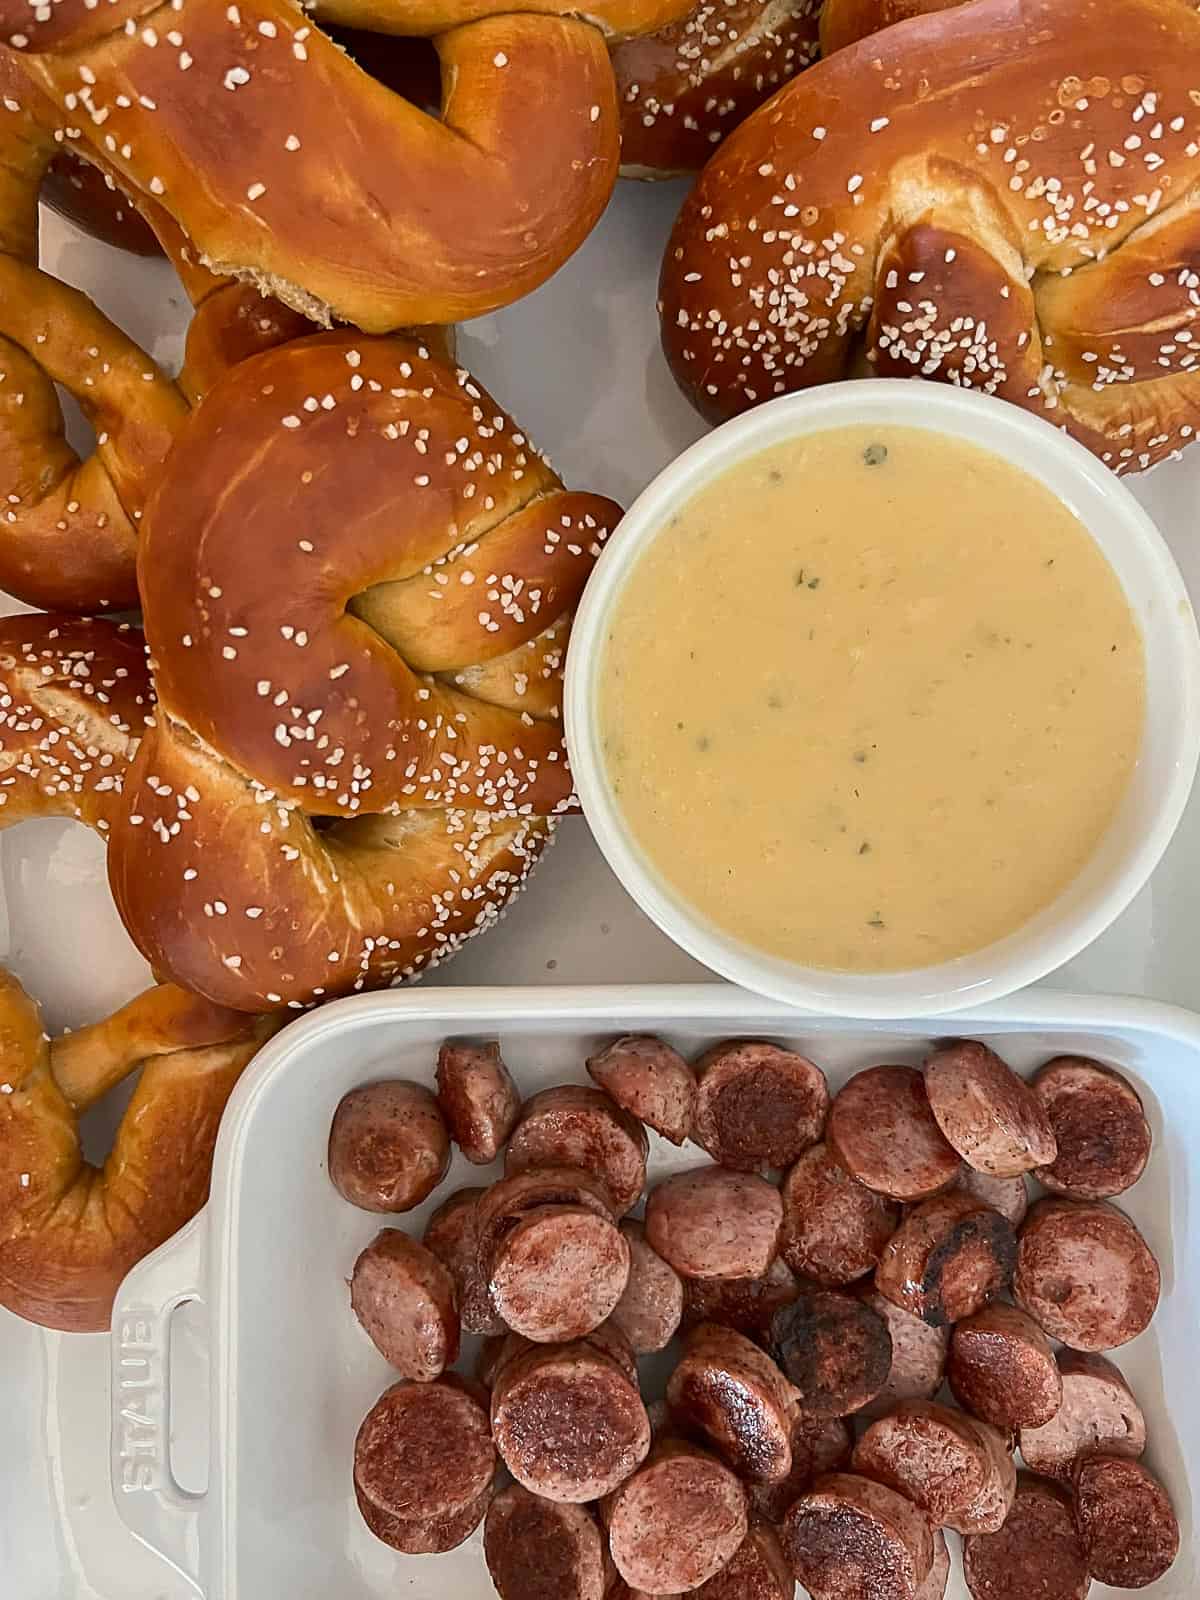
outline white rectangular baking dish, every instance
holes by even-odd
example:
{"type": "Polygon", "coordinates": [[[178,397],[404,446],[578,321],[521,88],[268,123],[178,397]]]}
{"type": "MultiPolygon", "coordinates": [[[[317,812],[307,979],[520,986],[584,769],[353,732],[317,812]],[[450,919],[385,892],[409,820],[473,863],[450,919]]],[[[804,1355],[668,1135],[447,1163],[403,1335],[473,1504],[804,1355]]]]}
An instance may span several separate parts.
{"type": "MultiPolygon", "coordinates": [[[[208,1600],[325,1600],[331,1595],[428,1600],[485,1600],[493,1593],[476,1536],[456,1552],[439,1558],[402,1558],[374,1539],[360,1521],[350,1489],[353,1439],[362,1416],[394,1376],[355,1323],[344,1283],[357,1253],[385,1220],[353,1209],[335,1193],[324,1168],[333,1109],[350,1086],[386,1075],[431,1081],[438,1043],[450,1035],[497,1037],[523,1092],[584,1077],[583,1058],[599,1039],[628,1030],[658,1031],[690,1055],[706,1042],[734,1034],[759,1034],[801,1048],[824,1067],[835,1090],[853,1070],[884,1060],[916,1063],[945,1023],[864,1024],[812,1018],[723,985],[684,986],[391,992],[336,1003],[291,1026],[261,1054],[237,1089],[221,1131],[210,1203],[192,1225],[135,1269],[125,1281],[114,1312],[112,1474],[117,1507],[130,1529],[182,1572],[208,1600]],[[187,1494],[171,1474],[170,1321],[176,1308],[189,1299],[204,1302],[211,1358],[210,1469],[207,1492],[187,1494]]],[[[1126,1071],[1141,1091],[1157,1143],[1147,1175],[1121,1202],[1145,1233],[1163,1268],[1163,1300],[1152,1328],[1116,1356],[1146,1410],[1152,1438],[1147,1460],[1170,1488],[1182,1528],[1182,1555],[1169,1575],[1144,1593],[1153,1600],[1192,1600],[1199,1576],[1193,1541],[1200,1511],[1200,1395],[1193,1367],[1200,1324],[1200,1016],[1148,1002],[1032,992],[955,1019],[955,1029],[991,1043],[1020,1071],[1060,1051],[1095,1055],[1126,1071]]],[[[457,1160],[438,1196],[399,1223],[419,1232],[432,1205],[455,1186],[489,1177],[457,1160]]],[[[652,1176],[703,1159],[693,1146],[679,1152],[652,1135],[652,1176]]],[[[956,1556],[948,1600],[966,1600],[956,1556]]]]}

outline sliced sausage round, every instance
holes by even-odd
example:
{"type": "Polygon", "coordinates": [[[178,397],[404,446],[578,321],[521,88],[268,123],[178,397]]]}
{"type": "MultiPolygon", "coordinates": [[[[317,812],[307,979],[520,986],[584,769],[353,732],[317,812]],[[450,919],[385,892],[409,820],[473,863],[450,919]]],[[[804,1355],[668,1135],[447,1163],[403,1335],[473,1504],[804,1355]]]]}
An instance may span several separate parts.
{"type": "Polygon", "coordinates": [[[833,1099],[826,1130],[826,1142],[833,1156],[848,1173],[869,1188],[897,1200],[912,1202],[933,1195],[954,1181],[961,1167],[960,1157],[941,1132],[929,1104],[922,1073],[906,1066],[880,1065],[858,1073],[848,1081],[833,1099]]]}
{"type": "Polygon", "coordinates": [[[756,1278],[764,1275],[776,1253],[782,1218],[782,1201],[778,1190],[757,1175],[730,1172],[715,1165],[671,1176],[650,1191],[645,1210],[646,1237],[651,1246],[683,1276],[699,1278],[756,1278]]]}
{"type": "Polygon", "coordinates": [[[610,1318],[625,1336],[637,1354],[648,1354],[662,1350],[678,1330],[683,1312],[683,1282],[673,1268],[646,1242],[643,1223],[625,1218],[619,1227],[629,1247],[630,1267],[627,1286],[610,1318]]]}
{"type": "Polygon", "coordinates": [[[683,1278],[684,1300],[682,1328],[686,1333],[701,1322],[715,1322],[741,1333],[763,1346],[769,1342],[771,1320],[778,1309],[796,1298],[799,1288],[795,1275],[781,1258],[776,1257],[762,1276],[750,1278],[726,1279],[683,1278]]]}
{"type": "Polygon", "coordinates": [[[870,1286],[863,1285],[857,1291],[865,1303],[885,1320],[892,1343],[892,1359],[887,1378],[878,1394],[858,1415],[865,1420],[884,1414],[900,1401],[914,1399],[931,1399],[941,1387],[944,1380],[951,1330],[948,1326],[934,1327],[886,1299],[870,1286]]]}
{"type": "Polygon", "coordinates": [[[933,1537],[933,1559],[929,1575],[918,1591],[917,1600],[944,1600],[950,1572],[950,1556],[944,1533],[941,1529],[935,1529],[933,1537]]]}
{"type": "Polygon", "coordinates": [[[1048,1339],[1028,1315],[1016,1307],[999,1302],[958,1323],[952,1335],[948,1359],[948,1380],[958,1403],[979,1418],[1001,1429],[1038,1427],[1054,1418],[1063,1401],[1063,1379],[1048,1339]]]}
{"type": "Polygon", "coordinates": [[[804,1152],[793,1165],[782,1185],[783,1223],[779,1245],[781,1255],[793,1271],[825,1286],[845,1286],[875,1269],[885,1244],[900,1223],[900,1209],[897,1203],[869,1189],[850,1176],[831,1155],[826,1144],[820,1142],[804,1152]]]}
{"type": "Polygon", "coordinates": [[[480,1188],[464,1188],[453,1193],[432,1214],[426,1227],[423,1243],[442,1262],[454,1281],[461,1328],[468,1333],[489,1336],[502,1335],[507,1329],[492,1307],[485,1282],[479,1270],[476,1219],[478,1199],[486,1192],[480,1188]]]}
{"type": "Polygon", "coordinates": [[[995,1177],[1013,1177],[1054,1161],[1057,1148],[1051,1123],[1037,1094],[992,1050],[978,1041],[962,1040],[933,1051],[924,1064],[925,1088],[934,1116],[946,1139],[971,1167],[995,1177]]]}
{"type": "Polygon", "coordinates": [[[360,1426],[354,1446],[354,1486],[361,1512],[374,1533],[395,1548],[415,1554],[429,1552],[431,1542],[447,1549],[466,1538],[486,1512],[497,1463],[487,1413],[467,1385],[450,1377],[430,1384],[397,1383],[380,1397],[360,1426]]]}
{"type": "Polygon", "coordinates": [[[854,1448],[853,1470],[895,1489],[921,1508],[934,1527],[949,1526],[962,1533],[994,1532],[1002,1525],[1015,1490],[1015,1467],[997,1432],[958,1411],[927,1401],[901,1403],[892,1413],[872,1422],[854,1448]]]}
{"type": "Polygon", "coordinates": [[[440,1048],[436,1071],[438,1101],[452,1137],[471,1164],[487,1165],[495,1160],[511,1134],[520,1110],[520,1095],[495,1042],[479,1045],[446,1041],[440,1048]]]}
{"type": "Polygon", "coordinates": [[[1015,1299],[1049,1335],[1079,1351],[1105,1351],[1131,1341],[1149,1325],[1160,1298],[1161,1277],[1156,1259],[1132,1221],[1108,1203],[1077,1202],[1054,1198],[1038,1202],[1031,1210],[1021,1236],[1013,1284],[1015,1299]]]}
{"type": "Polygon", "coordinates": [[[638,1390],[614,1360],[590,1343],[580,1341],[559,1346],[529,1350],[502,1365],[494,1380],[490,1412],[495,1443],[511,1475],[532,1492],[558,1502],[582,1503],[600,1498],[621,1485],[645,1458],[650,1446],[650,1425],[638,1390]]]}
{"type": "Polygon", "coordinates": [[[542,1205],[526,1211],[493,1249],[488,1289],[494,1309],[511,1329],[538,1343],[569,1342],[599,1326],[613,1312],[626,1288],[630,1270],[630,1247],[611,1219],[575,1205],[542,1205]]]}
{"type": "Polygon", "coordinates": [[[854,1441],[852,1426],[845,1418],[820,1418],[800,1412],[793,1423],[790,1440],[792,1467],[787,1477],[777,1483],[749,1485],[752,1510],[772,1524],[780,1524],[793,1502],[809,1490],[818,1478],[849,1466],[854,1441]]]}
{"type": "Polygon", "coordinates": [[[766,1042],[734,1040],[714,1046],[702,1054],[695,1064],[698,1087],[692,1137],[721,1165],[737,1171],[765,1173],[788,1166],[821,1136],[831,1100],[823,1071],[805,1057],[766,1042]]]}
{"type": "MultiPolygon", "coordinates": [[[[485,1336],[482,1340],[476,1358],[473,1370],[474,1379],[488,1392],[492,1389],[499,1368],[505,1358],[505,1349],[509,1337],[521,1337],[502,1334],[485,1336]]],[[[525,1347],[529,1347],[531,1341],[521,1341],[525,1347]]]]}
{"type": "Polygon", "coordinates": [[[363,1209],[381,1213],[403,1213],[422,1203],[444,1178],[451,1158],[448,1131],[433,1094],[418,1084],[404,1080],[382,1080],[350,1090],[339,1103],[332,1123],[328,1151],[328,1170],[333,1183],[345,1200],[363,1209]]]}
{"type": "Polygon", "coordinates": [[[484,1553],[490,1577],[501,1600],[604,1600],[609,1574],[604,1536],[593,1513],[582,1506],[547,1500],[514,1483],[502,1490],[491,1502],[484,1529],[484,1553]]]}
{"type": "Polygon", "coordinates": [[[1137,1459],[1146,1448],[1146,1418],[1119,1369],[1101,1355],[1061,1349],[1056,1356],[1062,1383],[1062,1402],[1053,1419],[1041,1426],[1021,1428],[1019,1438],[1020,1451],[1030,1470],[1068,1483],[1073,1480],[1075,1465],[1080,1459],[1093,1453],[1137,1459]]]}
{"type": "Polygon", "coordinates": [[[1142,1175],[1151,1153],[1152,1135],[1139,1094],[1121,1074],[1088,1058],[1065,1056],[1052,1059],[1034,1076],[1033,1087],[1056,1135],[1057,1155],[1051,1163],[1038,1168],[1036,1175],[1048,1190],[1080,1200],[1097,1200],[1114,1197],[1131,1187],[1142,1175]]]}
{"type": "Polygon", "coordinates": [[[771,1350],[783,1371],[799,1392],[801,1409],[812,1417],[846,1416],[860,1409],[879,1393],[891,1368],[892,1344],[886,1321],[859,1298],[834,1290],[806,1289],[776,1313],[771,1326],[771,1350]]]}
{"type": "Polygon", "coordinates": [[[692,1593],[696,1600],[794,1600],[795,1582],[775,1529],[761,1521],[755,1521],[728,1565],[692,1593]]]}
{"type": "Polygon", "coordinates": [[[477,1248],[480,1271],[486,1283],[490,1275],[493,1253],[498,1243],[526,1212],[543,1205],[568,1205],[584,1207],[599,1216],[615,1220],[612,1201],[603,1184],[589,1174],[575,1168],[545,1168],[500,1180],[487,1189],[477,1202],[476,1213],[477,1248]]]}
{"type": "Polygon", "coordinates": [[[964,1577],[973,1600],[1067,1600],[1085,1600],[1091,1584],[1068,1495],[1055,1484],[1022,1473],[1018,1481],[1014,1502],[1003,1527],[993,1534],[969,1536],[963,1542],[964,1577]]]}
{"type": "Polygon", "coordinates": [[[955,1185],[1005,1216],[1016,1230],[1024,1221],[1029,1208],[1029,1192],[1026,1177],[1000,1178],[979,1172],[968,1166],[964,1166],[955,1185]]]}
{"type": "Polygon", "coordinates": [[[691,1131],[695,1111],[696,1083],[691,1067],[676,1050],[653,1036],[627,1035],[617,1039],[586,1060],[587,1072],[618,1106],[678,1146],[683,1144],[691,1131]]]}
{"type": "Polygon", "coordinates": [[[654,1595],[676,1595],[697,1589],[729,1564],[748,1533],[747,1492],[732,1471],[709,1452],[682,1440],[666,1439],[656,1445],[648,1460],[603,1507],[613,1561],[624,1582],[632,1589],[654,1595]]]}
{"type": "Polygon", "coordinates": [[[819,1480],[813,1490],[793,1504],[780,1530],[784,1549],[796,1578],[814,1600],[916,1600],[933,1566],[933,1532],[924,1514],[906,1498],[884,1485],[854,1474],[836,1473],[819,1480]]]}
{"type": "Polygon", "coordinates": [[[1092,1456],[1078,1464],[1075,1479],[1075,1517],[1089,1573],[1100,1582],[1120,1589],[1139,1589],[1157,1581],[1169,1570],[1179,1553],[1180,1527],[1166,1489],[1140,1462],[1118,1457],[1092,1456]]]}
{"type": "Polygon", "coordinates": [[[943,1326],[974,1314],[988,1304],[1012,1277],[1017,1251],[1016,1234],[1007,1219],[961,1190],[953,1190],[916,1205],[885,1247],[875,1275],[876,1288],[884,1297],[935,1326],[943,1326]]]}
{"type": "Polygon", "coordinates": [[[776,1482],[786,1477],[792,1468],[790,1437],[797,1408],[797,1394],[777,1366],[759,1347],[739,1333],[715,1324],[702,1324],[689,1335],[682,1354],[667,1384],[666,1397],[672,1420],[704,1438],[743,1479],[760,1482],[776,1482]]]}
{"type": "Polygon", "coordinates": [[[506,1176],[548,1167],[577,1167],[587,1172],[604,1185],[618,1215],[625,1215],[639,1199],[645,1186],[648,1142],[643,1126],[597,1088],[565,1084],[539,1092],[526,1101],[505,1153],[506,1176]]]}
{"type": "Polygon", "coordinates": [[[458,1358],[460,1331],[453,1278],[434,1254],[399,1229],[384,1228],[356,1259],[350,1287],[352,1309],[363,1328],[383,1357],[405,1377],[420,1383],[433,1381],[458,1358]]]}

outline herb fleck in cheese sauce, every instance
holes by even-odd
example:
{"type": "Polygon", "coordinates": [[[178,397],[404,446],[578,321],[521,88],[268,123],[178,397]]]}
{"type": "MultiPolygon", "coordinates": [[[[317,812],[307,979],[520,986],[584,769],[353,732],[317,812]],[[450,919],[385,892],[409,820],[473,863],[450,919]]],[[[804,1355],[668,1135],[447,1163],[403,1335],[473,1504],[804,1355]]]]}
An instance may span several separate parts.
{"type": "Polygon", "coordinates": [[[598,712],[609,779],[632,834],[674,889],[727,931],[766,951],[821,968],[872,972],[927,964],[976,950],[1014,930],[1057,896],[1090,858],[1121,800],[1137,758],[1143,725],[1143,652],[1139,631],[1114,574],[1080,521],[1040,483],[995,455],[926,430],[853,428],[822,433],[764,451],[702,490],[649,544],[619,597],[608,637],[598,712]]]}

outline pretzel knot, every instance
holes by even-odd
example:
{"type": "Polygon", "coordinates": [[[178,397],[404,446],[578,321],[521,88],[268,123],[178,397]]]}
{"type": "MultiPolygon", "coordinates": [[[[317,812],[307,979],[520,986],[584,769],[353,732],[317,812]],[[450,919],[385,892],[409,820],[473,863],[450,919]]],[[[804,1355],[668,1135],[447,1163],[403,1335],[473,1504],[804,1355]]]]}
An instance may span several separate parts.
{"type": "Polygon", "coordinates": [[[1014,400],[1065,428],[1120,472],[1148,467],[1193,440],[1200,417],[1200,188],[1200,14],[1178,0],[978,0],[968,6],[904,24],[841,51],[798,79],[738,130],[708,166],[679,217],[664,260],[661,289],[662,337],[676,376],[706,415],[720,419],[777,395],[844,375],[861,347],[879,373],[944,379],[1014,400]]]}
{"type": "MultiPolygon", "coordinates": [[[[165,985],[152,989],[105,1021],[49,1041],[35,1006],[14,979],[0,970],[0,1305],[44,1325],[73,1330],[106,1329],[114,1293],[128,1268],[192,1217],[206,1197],[212,1152],[221,1112],[241,1070],[272,1027],[165,985]],[[142,1072],[103,1169],[83,1160],[78,1117],[139,1067],[142,1072]]],[[[134,628],[63,616],[22,615],[0,619],[0,827],[42,815],[82,820],[104,835],[119,812],[126,773],[149,718],[152,701],[144,647],[134,628]]]]}
{"type": "Polygon", "coordinates": [[[618,116],[606,39],[653,30],[688,10],[688,0],[599,0],[575,21],[571,0],[542,0],[513,12],[510,0],[410,0],[391,11],[368,0],[327,0],[321,15],[336,23],[433,38],[442,66],[442,116],[433,118],[372,80],[290,0],[172,0],[169,10],[141,0],[0,1],[0,33],[62,113],[69,137],[96,150],[134,189],[157,197],[217,271],[247,276],[319,321],[333,315],[373,331],[460,319],[505,305],[546,279],[581,243],[610,198],[618,163],[618,116]]]}
{"type": "Polygon", "coordinates": [[[258,1011],[381,983],[440,957],[493,918],[522,879],[572,792],[558,721],[568,618],[618,509],[604,498],[569,491],[479,386],[414,342],[336,333],[293,342],[232,369],[192,416],[147,514],[139,567],[147,635],[155,665],[159,712],[135,759],[110,848],[110,880],[127,928],[156,970],[221,1003],[258,1011]]]}

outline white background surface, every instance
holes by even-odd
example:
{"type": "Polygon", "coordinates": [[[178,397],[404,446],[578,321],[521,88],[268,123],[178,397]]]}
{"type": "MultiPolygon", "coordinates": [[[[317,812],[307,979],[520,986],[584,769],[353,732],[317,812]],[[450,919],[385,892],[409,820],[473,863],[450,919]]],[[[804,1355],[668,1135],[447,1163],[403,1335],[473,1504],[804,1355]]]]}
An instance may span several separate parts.
{"type": "MultiPolygon", "coordinates": [[[[622,184],[600,227],[556,279],[525,302],[462,330],[458,354],[551,456],[566,482],[629,501],[665,462],[701,434],[702,425],[676,391],[659,351],[653,293],[662,246],[681,197],[682,187],[622,184]]],[[[45,1335],[0,1312],[0,1596],[30,1600],[175,1600],[189,1591],[120,1528],[107,1487],[107,1356],[102,1337],[45,1335]]],[[[137,990],[146,976],[107,899],[99,841],[78,827],[39,821],[0,836],[0,951],[41,1002],[53,1028],[90,1021],[137,990]]],[[[499,927],[432,981],[458,984],[640,982],[702,977],[704,972],[654,930],[619,889],[578,818],[568,820],[530,888],[499,927]]],[[[1200,951],[1194,911],[1200,875],[1200,800],[1194,799],[1178,836],[1151,883],[1108,934],[1052,980],[1057,987],[1146,995],[1200,1008],[1200,951]]],[[[113,253],[48,216],[42,253],[47,269],[84,288],[163,363],[175,363],[186,318],[184,299],[168,268],[113,253]]],[[[1196,601],[1200,601],[1200,547],[1195,526],[1200,457],[1200,445],[1190,457],[1131,484],[1169,539],[1196,601]]],[[[183,1460],[195,1435],[194,1417],[177,1418],[183,1460]]],[[[200,1352],[183,1322],[181,1358],[200,1364],[200,1352]]]]}

